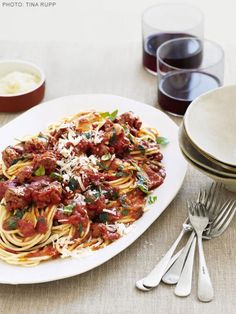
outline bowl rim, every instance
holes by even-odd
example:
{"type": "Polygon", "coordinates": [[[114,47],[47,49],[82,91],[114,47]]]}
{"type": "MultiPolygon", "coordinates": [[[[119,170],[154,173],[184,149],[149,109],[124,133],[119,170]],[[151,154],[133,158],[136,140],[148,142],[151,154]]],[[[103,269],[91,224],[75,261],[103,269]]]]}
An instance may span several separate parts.
{"type": "Polygon", "coordinates": [[[227,183],[236,184],[236,179],[234,178],[225,177],[222,175],[215,174],[215,173],[209,170],[207,170],[197,164],[186,155],[180,147],[182,154],[187,162],[198,171],[207,176],[214,179],[215,180],[220,180],[222,182],[227,183]]]}
{"type": "Polygon", "coordinates": [[[1,94],[0,92],[0,98],[9,98],[26,95],[35,91],[41,87],[45,82],[46,79],[45,74],[41,67],[40,67],[34,63],[29,61],[18,59],[3,59],[5,60],[0,60],[0,65],[6,63],[16,63],[24,65],[28,65],[37,70],[40,74],[40,81],[35,87],[30,89],[25,92],[18,93],[14,94],[1,94]]]}
{"type": "Polygon", "coordinates": [[[185,127],[186,132],[188,136],[188,137],[197,149],[206,155],[211,157],[211,158],[219,163],[219,162],[231,167],[236,167],[236,163],[233,163],[227,162],[208,152],[199,147],[197,143],[192,140],[191,135],[190,135],[188,130],[189,120],[189,116],[191,115],[191,111],[194,106],[200,101],[204,100],[204,97],[208,97],[207,96],[217,92],[225,89],[226,90],[233,88],[235,88],[236,90],[236,84],[230,84],[228,85],[224,85],[209,91],[199,96],[191,102],[187,109],[183,119],[183,123],[185,127]]]}
{"type": "MultiPolygon", "coordinates": [[[[182,152],[183,153],[193,162],[200,167],[207,171],[209,171],[215,174],[216,175],[223,176],[227,178],[229,178],[236,179],[236,173],[234,172],[225,172],[223,168],[222,170],[216,169],[214,168],[209,165],[205,164],[197,159],[196,156],[195,156],[188,151],[185,146],[186,141],[188,141],[191,146],[193,146],[193,149],[196,150],[196,149],[192,144],[187,135],[185,131],[184,126],[182,123],[179,129],[179,145],[182,152]],[[187,136],[186,137],[184,141],[183,136],[187,136]]],[[[214,166],[214,163],[210,160],[209,160],[203,155],[202,155],[206,160],[211,162],[214,166]]],[[[200,152],[197,153],[201,154],[200,152]]]]}

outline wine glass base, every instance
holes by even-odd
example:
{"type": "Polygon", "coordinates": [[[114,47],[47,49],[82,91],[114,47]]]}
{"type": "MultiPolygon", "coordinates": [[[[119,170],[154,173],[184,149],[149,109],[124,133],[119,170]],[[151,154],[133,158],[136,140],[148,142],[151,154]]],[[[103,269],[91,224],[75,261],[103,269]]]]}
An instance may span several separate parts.
{"type": "Polygon", "coordinates": [[[155,72],[144,66],[144,68],[146,71],[154,76],[157,76],[157,72],[155,72]]]}

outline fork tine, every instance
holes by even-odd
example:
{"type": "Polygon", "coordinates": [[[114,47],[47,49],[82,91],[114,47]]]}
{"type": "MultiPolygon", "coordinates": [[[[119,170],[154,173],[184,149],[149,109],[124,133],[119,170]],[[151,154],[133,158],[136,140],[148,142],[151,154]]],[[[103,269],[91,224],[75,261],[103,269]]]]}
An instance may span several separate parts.
{"type": "Polygon", "coordinates": [[[211,187],[211,188],[208,200],[207,205],[208,208],[212,207],[212,206],[214,199],[217,189],[217,184],[215,183],[213,183],[211,187]]]}
{"type": "Polygon", "coordinates": [[[220,213],[212,224],[212,229],[220,227],[224,222],[228,216],[229,214],[229,213],[234,206],[235,205],[235,201],[230,200],[225,202],[222,209],[220,213]]]}
{"type": "Polygon", "coordinates": [[[201,199],[201,189],[198,194],[196,202],[199,203],[200,203],[201,199]]]}
{"type": "Polygon", "coordinates": [[[212,202],[212,212],[216,212],[216,208],[218,204],[220,207],[221,201],[221,192],[223,188],[223,185],[218,183],[216,183],[213,197],[212,202]]]}
{"type": "Polygon", "coordinates": [[[209,205],[211,198],[212,194],[214,194],[215,184],[215,183],[214,181],[211,185],[209,190],[207,194],[206,202],[206,206],[209,207],[209,205]]]}
{"type": "MultiPolygon", "coordinates": [[[[227,228],[232,220],[235,214],[236,210],[236,201],[234,201],[231,205],[229,212],[228,210],[228,214],[227,217],[223,220],[225,221],[222,221],[221,225],[219,225],[217,230],[216,233],[217,235],[221,235],[227,228]]],[[[213,235],[214,237],[214,233],[213,231],[213,235]]]]}

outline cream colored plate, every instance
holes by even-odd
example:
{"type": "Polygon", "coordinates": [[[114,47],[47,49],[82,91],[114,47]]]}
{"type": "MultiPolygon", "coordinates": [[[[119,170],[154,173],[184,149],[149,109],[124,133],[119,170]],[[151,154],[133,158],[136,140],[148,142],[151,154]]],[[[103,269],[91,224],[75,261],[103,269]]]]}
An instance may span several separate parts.
{"type": "Polygon", "coordinates": [[[199,171],[201,172],[215,181],[221,183],[225,186],[225,188],[232,192],[236,192],[236,179],[228,178],[227,178],[223,176],[217,175],[210,171],[205,169],[194,162],[189,158],[185,154],[182,150],[181,150],[184,157],[187,161],[190,164],[199,171]]]}
{"type": "Polygon", "coordinates": [[[195,148],[192,144],[188,138],[183,124],[182,124],[179,130],[179,144],[181,149],[187,157],[197,164],[198,165],[205,169],[210,171],[213,173],[227,177],[236,179],[236,173],[232,173],[232,172],[225,169],[209,160],[196,149],[195,148]]]}
{"type": "Polygon", "coordinates": [[[209,92],[199,97],[192,102],[185,115],[184,120],[185,127],[189,138],[203,151],[212,157],[219,161],[232,166],[236,166],[236,85],[232,85],[219,88],[209,92]]]}

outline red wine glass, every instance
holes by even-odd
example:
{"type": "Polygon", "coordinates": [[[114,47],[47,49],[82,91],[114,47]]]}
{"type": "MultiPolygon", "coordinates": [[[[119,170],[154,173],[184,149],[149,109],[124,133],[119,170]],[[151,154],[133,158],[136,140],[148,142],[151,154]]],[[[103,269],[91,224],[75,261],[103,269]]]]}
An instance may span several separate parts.
{"type": "Polygon", "coordinates": [[[195,98],[208,91],[217,88],[223,84],[224,68],[224,51],[217,43],[203,39],[186,37],[170,40],[164,43],[158,48],[157,53],[158,83],[158,102],[162,109],[172,114],[176,115],[183,116],[189,105],[195,98]]]}
{"type": "Polygon", "coordinates": [[[178,3],[163,3],[147,8],[144,12],[142,18],[143,44],[143,67],[149,72],[156,75],[157,71],[156,64],[156,52],[159,46],[166,41],[176,38],[189,36],[190,37],[194,37],[203,38],[204,26],[204,17],[201,10],[188,4],[178,3]]]}

